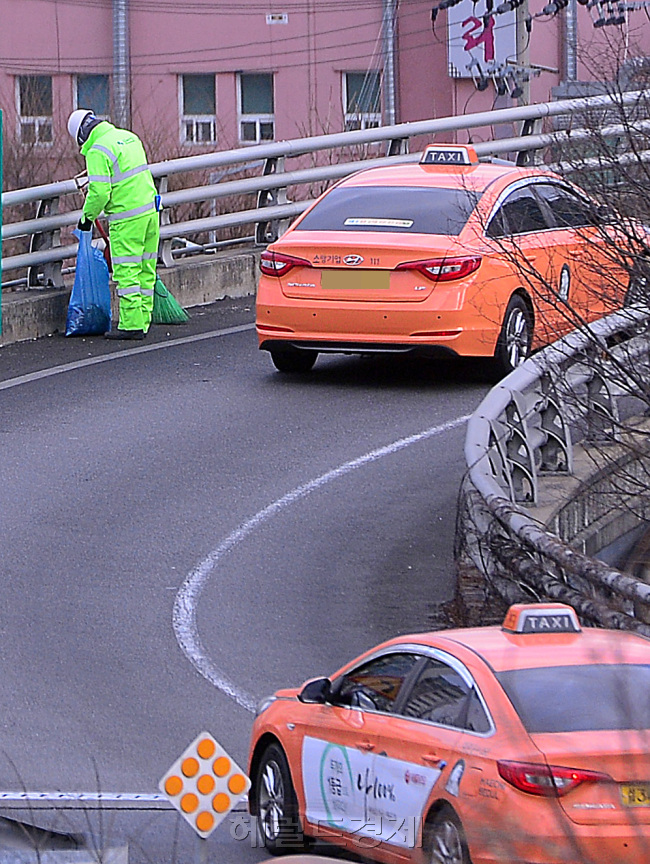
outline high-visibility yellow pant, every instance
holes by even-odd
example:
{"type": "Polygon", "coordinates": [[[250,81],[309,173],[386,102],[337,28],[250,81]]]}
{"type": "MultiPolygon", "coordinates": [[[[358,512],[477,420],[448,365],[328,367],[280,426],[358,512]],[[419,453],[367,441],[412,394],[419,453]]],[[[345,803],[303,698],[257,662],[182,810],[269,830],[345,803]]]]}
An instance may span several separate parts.
{"type": "Polygon", "coordinates": [[[109,235],[114,279],[117,284],[117,293],[119,300],[119,319],[118,328],[126,330],[142,330],[146,333],[150,327],[153,307],[159,237],[159,214],[154,211],[137,217],[123,220],[117,219],[109,223],[109,235]]]}

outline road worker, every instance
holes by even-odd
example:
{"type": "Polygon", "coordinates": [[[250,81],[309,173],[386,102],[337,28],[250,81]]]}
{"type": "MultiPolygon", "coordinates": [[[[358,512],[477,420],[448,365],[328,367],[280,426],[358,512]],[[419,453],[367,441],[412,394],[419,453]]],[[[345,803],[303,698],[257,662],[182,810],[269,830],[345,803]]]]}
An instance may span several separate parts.
{"type": "Polygon", "coordinates": [[[97,118],[90,109],[78,109],[70,114],[67,130],[79,146],[85,159],[88,176],[87,194],[78,228],[82,231],[91,230],[94,222],[103,211],[108,219],[112,265],[119,301],[119,319],[117,327],[104,334],[107,339],[143,339],[149,328],[152,316],[159,235],[158,197],[142,143],[134,133],[97,118]]]}

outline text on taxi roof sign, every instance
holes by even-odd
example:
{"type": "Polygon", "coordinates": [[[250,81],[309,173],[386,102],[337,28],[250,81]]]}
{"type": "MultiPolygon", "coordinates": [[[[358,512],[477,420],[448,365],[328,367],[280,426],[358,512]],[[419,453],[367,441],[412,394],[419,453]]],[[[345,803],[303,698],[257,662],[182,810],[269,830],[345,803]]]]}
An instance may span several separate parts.
{"type": "Polygon", "coordinates": [[[538,633],[544,634],[561,633],[574,633],[581,632],[581,627],[575,610],[567,604],[516,604],[510,607],[506,615],[502,626],[504,630],[515,633],[529,634],[538,633]]]}
{"type": "Polygon", "coordinates": [[[465,166],[478,164],[478,158],[473,147],[465,145],[431,145],[425,149],[419,164],[424,164],[446,166],[465,166]]]}

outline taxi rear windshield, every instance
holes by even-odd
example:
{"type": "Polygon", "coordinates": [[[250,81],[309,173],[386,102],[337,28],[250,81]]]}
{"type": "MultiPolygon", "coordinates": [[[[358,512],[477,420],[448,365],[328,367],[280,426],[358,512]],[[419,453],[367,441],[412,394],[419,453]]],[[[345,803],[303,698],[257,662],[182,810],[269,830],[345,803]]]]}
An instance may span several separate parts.
{"type": "Polygon", "coordinates": [[[650,665],[599,665],[548,667],[500,672],[496,676],[529,733],[544,733],[609,730],[650,730],[650,665]]]}
{"type": "Polygon", "coordinates": [[[467,189],[457,189],[422,187],[378,187],[352,187],[334,188],[295,226],[295,230],[352,231],[442,235],[458,235],[466,223],[478,200],[478,195],[467,189]]]}

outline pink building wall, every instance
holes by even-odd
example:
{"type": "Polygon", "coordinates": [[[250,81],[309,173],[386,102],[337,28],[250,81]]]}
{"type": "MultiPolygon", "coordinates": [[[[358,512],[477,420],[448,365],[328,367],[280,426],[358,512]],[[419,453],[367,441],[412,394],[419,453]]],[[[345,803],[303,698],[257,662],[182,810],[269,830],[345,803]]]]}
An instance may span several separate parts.
{"type": "MultiPolygon", "coordinates": [[[[306,0],[298,6],[269,0],[268,10],[256,0],[227,3],[210,0],[158,0],[129,0],[129,30],[132,125],[146,140],[152,159],[170,158],[186,153],[238,146],[237,72],[265,72],[274,74],[275,140],[342,130],[344,123],[342,80],[345,73],[382,69],[382,0],[367,0],[362,4],[336,0],[306,0]],[[180,142],[179,76],[194,73],[216,75],[217,144],[190,145],[180,142]],[[266,23],[269,13],[286,14],[288,23],[266,23]]],[[[0,0],[0,106],[4,113],[5,143],[17,135],[15,84],[17,75],[51,75],[53,84],[53,141],[42,153],[75,152],[65,134],[65,120],[72,109],[75,74],[113,74],[112,1],[82,3],[77,0],[0,0]]],[[[431,24],[431,0],[402,0],[397,13],[396,109],[398,122],[486,110],[517,104],[508,96],[497,96],[492,86],[478,92],[471,79],[449,77],[445,11],[439,14],[434,31],[431,24]]],[[[650,56],[650,25],[643,9],[630,14],[627,26],[594,29],[591,11],[579,5],[578,78],[584,82],[615,77],[618,68],[634,57],[650,56]]],[[[531,81],[531,101],[546,101],[566,74],[564,59],[564,13],[554,18],[535,17],[529,45],[529,62],[557,71],[543,71],[531,81]]],[[[531,14],[539,13],[547,0],[529,0],[531,14]]],[[[65,177],[68,166],[59,167],[65,177]]]]}

